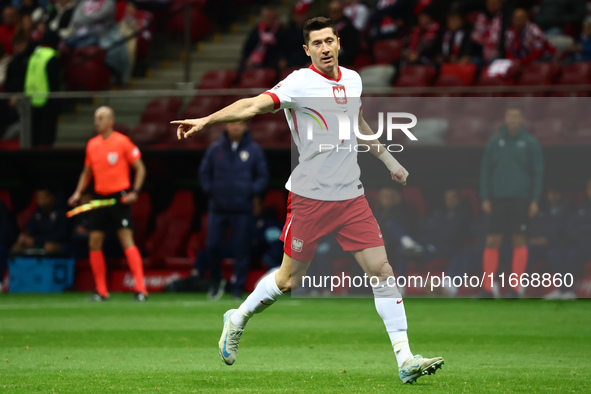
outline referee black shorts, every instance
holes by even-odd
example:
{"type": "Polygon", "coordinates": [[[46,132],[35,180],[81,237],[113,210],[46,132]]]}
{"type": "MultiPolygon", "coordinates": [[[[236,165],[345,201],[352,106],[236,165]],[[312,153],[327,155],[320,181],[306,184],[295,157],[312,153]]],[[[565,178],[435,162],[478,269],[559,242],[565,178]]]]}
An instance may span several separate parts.
{"type": "Polygon", "coordinates": [[[529,206],[531,201],[527,199],[511,198],[497,198],[491,200],[492,210],[490,218],[490,223],[488,233],[491,234],[523,234],[527,231],[527,227],[529,219],[529,206]]]}
{"type": "Polygon", "coordinates": [[[108,195],[103,195],[95,194],[94,199],[107,199],[114,198],[118,201],[115,205],[103,208],[96,209],[88,212],[89,216],[88,226],[90,231],[100,231],[105,232],[124,228],[133,229],[132,224],[131,205],[121,203],[121,198],[126,194],[126,190],[121,192],[108,195]]]}

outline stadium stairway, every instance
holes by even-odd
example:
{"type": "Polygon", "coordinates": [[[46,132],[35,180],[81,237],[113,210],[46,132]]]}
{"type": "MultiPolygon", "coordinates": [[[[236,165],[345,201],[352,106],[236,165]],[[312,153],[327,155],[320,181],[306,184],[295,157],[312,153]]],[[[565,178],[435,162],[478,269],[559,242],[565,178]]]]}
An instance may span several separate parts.
{"type": "MultiPolygon", "coordinates": [[[[250,16],[248,22],[240,22],[232,27],[231,32],[223,34],[214,34],[192,47],[196,50],[192,53],[191,74],[191,81],[188,87],[182,82],[184,78],[184,53],[180,44],[166,42],[163,36],[153,42],[153,47],[157,52],[154,58],[163,58],[162,51],[177,53],[176,60],[156,60],[157,67],[149,69],[145,78],[135,78],[132,82],[130,89],[137,90],[154,90],[154,95],[150,97],[140,97],[132,99],[93,99],[77,104],[74,111],[63,113],[60,118],[55,147],[80,147],[84,146],[93,129],[93,113],[98,105],[112,105],[116,112],[116,123],[126,125],[130,130],[139,123],[147,103],[151,100],[159,97],[157,90],[162,89],[191,89],[198,84],[206,71],[214,69],[225,69],[234,67],[238,64],[243,43],[257,18],[250,16]]],[[[191,97],[185,97],[184,103],[190,102],[191,97]]]]}

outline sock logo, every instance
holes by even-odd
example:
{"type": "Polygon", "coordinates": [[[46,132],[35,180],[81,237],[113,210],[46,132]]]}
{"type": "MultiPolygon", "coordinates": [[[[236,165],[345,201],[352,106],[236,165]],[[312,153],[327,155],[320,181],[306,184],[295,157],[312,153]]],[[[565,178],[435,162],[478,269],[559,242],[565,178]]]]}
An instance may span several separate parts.
{"type": "Polygon", "coordinates": [[[268,304],[264,302],[262,301],[264,300],[260,300],[260,303],[267,306],[273,305],[272,304],[268,304]]]}
{"type": "Polygon", "coordinates": [[[398,299],[396,303],[398,304],[401,304],[403,301],[401,298],[399,301],[398,299]]]}

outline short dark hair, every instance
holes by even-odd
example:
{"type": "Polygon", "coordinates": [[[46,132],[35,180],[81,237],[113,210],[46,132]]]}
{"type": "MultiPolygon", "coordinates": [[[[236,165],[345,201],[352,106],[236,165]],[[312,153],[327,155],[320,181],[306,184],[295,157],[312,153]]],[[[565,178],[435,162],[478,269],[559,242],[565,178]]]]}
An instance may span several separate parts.
{"type": "Polygon", "coordinates": [[[315,17],[306,21],[304,25],[303,32],[304,42],[307,46],[310,36],[310,32],[320,30],[327,28],[331,28],[334,34],[334,35],[338,37],[338,34],[333,22],[330,18],[322,17],[315,17]]]}

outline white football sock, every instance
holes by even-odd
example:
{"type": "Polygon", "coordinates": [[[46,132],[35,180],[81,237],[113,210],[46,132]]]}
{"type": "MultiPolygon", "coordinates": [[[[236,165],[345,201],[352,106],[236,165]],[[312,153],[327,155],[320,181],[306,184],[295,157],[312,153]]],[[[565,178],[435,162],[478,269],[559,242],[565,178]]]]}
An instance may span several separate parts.
{"type": "Polygon", "coordinates": [[[256,313],[260,313],[274,303],[279,296],[283,294],[278,287],[275,279],[276,271],[274,271],[262,278],[254,290],[240,306],[236,312],[230,317],[233,324],[240,328],[244,328],[250,318],[256,313]]]}
{"type": "Polygon", "coordinates": [[[395,287],[389,287],[387,281],[383,281],[373,288],[376,308],[378,313],[384,322],[397,359],[398,366],[401,367],[405,360],[413,356],[409,347],[407,333],[407,323],[404,306],[399,290],[395,287]]]}

